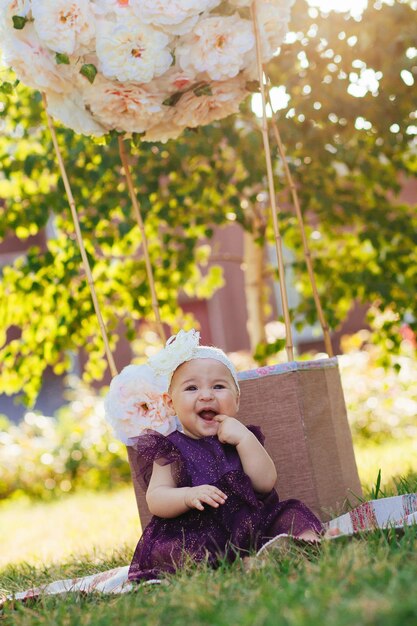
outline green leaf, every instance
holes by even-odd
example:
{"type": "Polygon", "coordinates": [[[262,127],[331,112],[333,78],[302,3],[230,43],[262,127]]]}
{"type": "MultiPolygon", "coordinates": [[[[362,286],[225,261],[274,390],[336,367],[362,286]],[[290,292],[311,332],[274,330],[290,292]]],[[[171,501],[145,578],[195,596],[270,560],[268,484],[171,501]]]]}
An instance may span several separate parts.
{"type": "Polygon", "coordinates": [[[70,64],[70,60],[68,55],[63,53],[56,53],[55,58],[57,64],[64,64],[68,65],[70,64]]]}
{"type": "Polygon", "coordinates": [[[141,132],[143,133],[132,133],[131,142],[134,146],[138,147],[140,146],[142,142],[142,138],[145,134],[145,132],[141,132]]]}
{"type": "Polygon", "coordinates": [[[193,93],[198,97],[205,96],[209,96],[213,95],[213,93],[210,85],[208,84],[204,84],[202,85],[197,87],[193,89],[193,93]]]}
{"type": "Polygon", "coordinates": [[[285,339],[278,339],[271,343],[259,343],[256,348],[254,358],[258,363],[264,363],[268,357],[272,356],[281,351],[285,349],[286,341],[285,339]]]}
{"type": "Polygon", "coordinates": [[[9,94],[13,93],[13,84],[9,82],[2,82],[0,86],[0,92],[7,94],[9,94]]]}
{"type": "Polygon", "coordinates": [[[22,30],[28,21],[28,18],[22,16],[14,15],[16,16],[12,16],[13,26],[14,28],[18,30],[22,30]]]}
{"type": "Polygon", "coordinates": [[[175,106],[182,96],[184,92],[177,92],[166,98],[162,103],[163,105],[168,106],[175,106]]]}
{"type": "Polygon", "coordinates": [[[97,74],[97,69],[95,65],[93,64],[84,64],[81,68],[79,73],[88,79],[88,81],[92,84],[94,81],[97,74]]]}

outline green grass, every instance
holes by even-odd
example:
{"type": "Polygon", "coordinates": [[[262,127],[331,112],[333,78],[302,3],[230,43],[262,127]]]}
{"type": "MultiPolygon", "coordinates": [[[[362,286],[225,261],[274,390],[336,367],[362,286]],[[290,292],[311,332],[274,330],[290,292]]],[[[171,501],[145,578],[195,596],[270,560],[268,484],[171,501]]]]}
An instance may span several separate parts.
{"type": "MultiPolygon", "coordinates": [[[[73,594],[59,597],[46,597],[36,604],[8,606],[1,617],[1,624],[18,626],[35,625],[68,626],[130,624],[182,626],[187,623],[191,626],[207,625],[290,626],[342,626],[346,625],[413,626],[417,623],[416,583],[417,577],[417,533],[415,528],[407,528],[403,537],[379,532],[352,540],[343,539],[326,543],[319,552],[313,551],[307,554],[294,547],[285,556],[269,555],[262,568],[246,573],[240,562],[214,571],[203,567],[184,571],[171,578],[169,587],[140,587],[136,592],[122,596],[81,596],[73,594]]],[[[110,494],[81,493],[47,504],[20,501],[5,503],[0,508],[0,589],[11,592],[63,578],[86,575],[128,563],[140,532],[133,491],[127,488],[110,494]]],[[[358,468],[367,496],[374,491],[378,470],[382,467],[382,477],[379,487],[379,495],[417,490],[417,467],[412,442],[386,444],[377,448],[357,447],[358,468]],[[401,484],[400,475],[409,477],[401,484]]]]}
{"type": "Polygon", "coordinates": [[[359,475],[363,486],[365,495],[371,497],[374,486],[376,482],[379,470],[381,470],[381,484],[382,494],[389,495],[398,491],[398,486],[401,477],[411,477],[417,474],[417,440],[412,438],[404,440],[390,440],[385,443],[378,445],[362,442],[355,445],[355,452],[359,475]]]}
{"type": "Polygon", "coordinates": [[[115,547],[122,550],[125,544],[133,550],[141,531],[133,489],[128,487],[119,491],[91,493],[85,492],[69,496],[50,503],[34,502],[27,500],[3,503],[0,507],[0,568],[10,564],[16,565],[23,562],[42,567],[46,564],[59,563],[75,555],[93,555],[97,563],[113,554],[115,547]]]}
{"type": "Polygon", "coordinates": [[[83,597],[71,595],[59,598],[45,598],[35,605],[27,606],[16,604],[15,609],[6,608],[2,624],[21,626],[49,625],[60,626],[134,624],[182,626],[188,624],[195,626],[205,625],[226,626],[233,624],[252,626],[320,626],[324,623],[328,626],[374,625],[383,626],[416,626],[417,606],[415,600],[415,582],[417,578],[416,535],[415,529],[408,529],[403,537],[387,536],[381,533],[344,543],[334,541],[324,545],[319,553],[313,551],[308,555],[295,547],[284,557],[271,554],[261,569],[245,573],[240,562],[214,571],[203,567],[181,572],[170,579],[171,585],[164,587],[140,588],[134,593],[118,597],[83,597]]]}

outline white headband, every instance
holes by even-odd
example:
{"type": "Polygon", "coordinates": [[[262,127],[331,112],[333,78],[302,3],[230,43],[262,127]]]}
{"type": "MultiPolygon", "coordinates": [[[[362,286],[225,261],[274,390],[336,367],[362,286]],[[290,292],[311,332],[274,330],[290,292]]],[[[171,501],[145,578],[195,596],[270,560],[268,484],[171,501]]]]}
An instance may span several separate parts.
{"type": "Polygon", "coordinates": [[[200,337],[200,333],[193,329],[189,331],[180,330],[177,335],[174,335],[168,339],[164,348],[157,354],[149,358],[149,364],[158,375],[164,375],[168,377],[168,387],[176,369],[183,363],[194,359],[209,358],[219,361],[227,367],[233,378],[237,389],[240,394],[240,390],[236,370],[233,364],[227,356],[221,349],[213,347],[199,345],[200,337]]]}

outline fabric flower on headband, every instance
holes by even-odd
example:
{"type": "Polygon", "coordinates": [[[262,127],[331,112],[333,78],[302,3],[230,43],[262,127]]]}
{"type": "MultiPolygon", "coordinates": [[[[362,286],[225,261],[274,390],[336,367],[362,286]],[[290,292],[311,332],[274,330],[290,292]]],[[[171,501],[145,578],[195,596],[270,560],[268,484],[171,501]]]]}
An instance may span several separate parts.
{"type": "Polygon", "coordinates": [[[219,348],[199,345],[200,337],[200,333],[193,329],[188,332],[181,330],[167,341],[165,346],[159,353],[149,358],[149,364],[154,370],[156,374],[168,377],[168,389],[175,370],[183,363],[195,359],[213,359],[221,362],[228,368],[234,380],[238,393],[240,393],[239,384],[236,370],[233,364],[224,352],[219,348]]]}
{"type": "Polygon", "coordinates": [[[165,395],[168,385],[166,377],[156,375],[154,370],[147,365],[129,365],[123,369],[121,373],[114,377],[104,403],[106,420],[111,424],[117,438],[127,445],[132,445],[135,438],[148,430],[154,430],[166,436],[177,429],[177,423],[173,409],[167,404],[165,395]]]}
{"type": "Polygon", "coordinates": [[[149,358],[149,364],[158,375],[168,376],[174,372],[178,366],[192,358],[199,345],[200,337],[200,333],[193,329],[189,331],[181,330],[167,340],[165,348],[153,356],[149,358]]]}

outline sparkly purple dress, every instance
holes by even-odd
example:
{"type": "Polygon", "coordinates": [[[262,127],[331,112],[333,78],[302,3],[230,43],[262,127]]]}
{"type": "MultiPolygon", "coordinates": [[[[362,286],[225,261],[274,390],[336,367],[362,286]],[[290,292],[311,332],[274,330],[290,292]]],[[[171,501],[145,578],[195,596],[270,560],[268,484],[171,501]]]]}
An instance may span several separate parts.
{"type": "MultiPolygon", "coordinates": [[[[267,494],[256,493],[248,476],[244,473],[239,456],[234,446],[220,443],[216,435],[194,440],[178,430],[166,437],[155,432],[140,436],[134,446],[141,470],[138,477],[145,489],[149,483],[154,460],[163,465],[170,464],[175,483],[179,487],[207,484],[215,485],[228,496],[227,501],[216,509],[206,505],[204,511],[193,509],[175,518],[166,519],[154,516],[144,531],[135,551],[129,571],[129,580],[136,581],[158,578],[164,572],[173,572],[183,564],[187,556],[195,561],[207,560],[214,567],[220,558],[232,561],[254,549],[258,549],[270,539],[281,533],[288,533],[296,536],[308,529],[321,533],[323,524],[301,501],[293,499],[280,502],[275,489],[267,494]]],[[[264,438],[259,427],[249,427],[263,445],[264,438]]]]}

